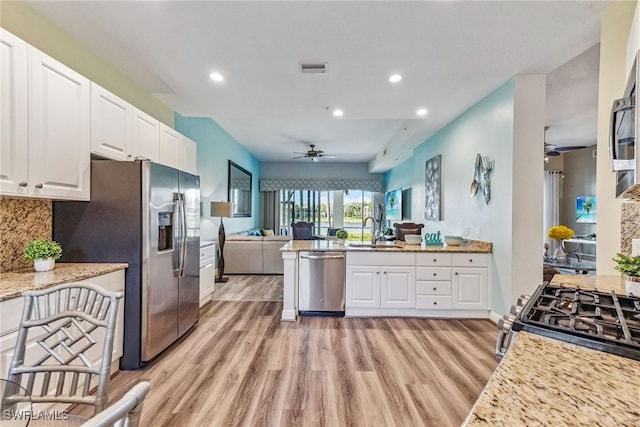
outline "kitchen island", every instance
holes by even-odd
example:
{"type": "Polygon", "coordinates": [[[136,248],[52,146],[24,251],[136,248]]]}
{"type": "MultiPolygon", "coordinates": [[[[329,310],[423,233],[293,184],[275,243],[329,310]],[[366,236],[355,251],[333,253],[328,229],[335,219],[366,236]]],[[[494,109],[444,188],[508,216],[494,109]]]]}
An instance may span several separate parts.
{"type": "MultiPolygon", "coordinates": [[[[526,332],[520,332],[493,374],[465,422],[467,426],[553,425],[558,426],[572,425],[635,426],[640,424],[640,383],[634,379],[640,378],[640,361],[576,345],[526,332]]],[[[552,284],[626,294],[624,283],[619,276],[555,275],[552,284]]]]}
{"type": "Polygon", "coordinates": [[[341,252],[346,254],[346,316],[368,316],[465,317],[488,318],[490,255],[492,251],[492,243],[469,240],[458,246],[436,245],[409,245],[400,241],[372,244],[351,242],[341,246],[337,241],[319,240],[292,240],[281,249],[284,262],[284,287],[282,320],[295,321],[298,315],[298,292],[300,281],[305,279],[299,277],[299,256],[301,252],[341,252]]]}

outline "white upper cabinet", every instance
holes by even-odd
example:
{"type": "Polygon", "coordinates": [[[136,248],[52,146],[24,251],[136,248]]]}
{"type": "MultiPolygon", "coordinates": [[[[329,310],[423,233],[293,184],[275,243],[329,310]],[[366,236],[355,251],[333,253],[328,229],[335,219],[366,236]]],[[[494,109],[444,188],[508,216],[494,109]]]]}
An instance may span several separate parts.
{"type": "Polygon", "coordinates": [[[90,83],[87,79],[8,32],[0,30],[1,66],[0,81],[1,119],[0,194],[7,195],[77,200],[89,200],[90,184],[90,83]]]}
{"type": "Polygon", "coordinates": [[[27,43],[10,33],[0,28],[0,170],[0,193],[7,195],[27,195],[28,189],[28,102],[27,43]]]}
{"type": "Polygon", "coordinates": [[[140,110],[134,107],[132,113],[132,144],[134,147],[134,152],[137,152],[137,156],[141,158],[148,159],[154,162],[159,162],[160,155],[159,151],[160,124],[157,120],[140,110]]]}
{"type": "Polygon", "coordinates": [[[158,121],[122,99],[96,84],[92,82],[91,132],[91,152],[102,157],[118,160],[134,160],[141,158],[159,162],[159,144],[160,130],[158,121]]]}
{"type": "Polygon", "coordinates": [[[91,87],[91,153],[117,160],[132,160],[134,155],[131,145],[131,123],[133,106],[100,86],[92,82],[91,87]]]}
{"type": "Polygon", "coordinates": [[[28,71],[29,77],[29,192],[32,196],[59,199],[90,200],[90,80],[38,50],[28,46],[29,67],[28,71]]]}
{"type": "Polygon", "coordinates": [[[160,123],[160,149],[159,162],[168,166],[180,169],[183,163],[184,156],[182,140],[183,136],[178,132],[162,123],[160,123]]]}
{"type": "Polygon", "coordinates": [[[182,136],[183,154],[183,164],[181,169],[192,174],[197,174],[197,145],[195,142],[184,136],[182,136]]]}

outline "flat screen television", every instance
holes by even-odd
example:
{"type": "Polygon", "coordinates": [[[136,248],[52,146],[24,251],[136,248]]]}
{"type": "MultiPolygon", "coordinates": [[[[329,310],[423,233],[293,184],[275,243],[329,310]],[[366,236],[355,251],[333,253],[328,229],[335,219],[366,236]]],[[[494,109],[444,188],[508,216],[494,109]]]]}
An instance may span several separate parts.
{"type": "Polygon", "coordinates": [[[401,188],[397,189],[391,190],[385,193],[385,211],[386,219],[391,220],[402,220],[402,189],[401,188]]]}

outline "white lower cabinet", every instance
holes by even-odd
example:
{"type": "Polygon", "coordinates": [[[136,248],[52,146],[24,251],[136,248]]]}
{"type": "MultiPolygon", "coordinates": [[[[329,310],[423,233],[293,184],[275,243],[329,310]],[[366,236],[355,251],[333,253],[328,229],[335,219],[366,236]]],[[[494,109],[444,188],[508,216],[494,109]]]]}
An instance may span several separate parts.
{"type": "Polygon", "coordinates": [[[360,252],[358,253],[347,253],[346,302],[346,310],[353,308],[415,308],[415,256],[408,253],[386,253],[378,252],[366,253],[360,252]]]}
{"type": "Polygon", "coordinates": [[[200,275],[199,279],[200,295],[200,307],[201,307],[211,300],[211,295],[215,289],[215,258],[216,248],[215,243],[211,245],[205,246],[200,248],[200,275]]]}
{"type": "Polygon", "coordinates": [[[488,317],[488,275],[489,253],[417,253],[347,252],[346,304],[346,315],[364,315],[439,316],[446,317],[488,317]]]}

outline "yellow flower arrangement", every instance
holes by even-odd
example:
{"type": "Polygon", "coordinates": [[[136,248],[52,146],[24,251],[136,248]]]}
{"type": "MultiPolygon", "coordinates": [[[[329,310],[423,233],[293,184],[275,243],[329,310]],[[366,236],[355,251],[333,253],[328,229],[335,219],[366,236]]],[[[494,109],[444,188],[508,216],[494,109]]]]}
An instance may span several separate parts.
{"type": "Polygon", "coordinates": [[[548,233],[548,237],[559,241],[572,238],[575,234],[573,230],[563,225],[555,226],[549,228],[548,233]]]}

